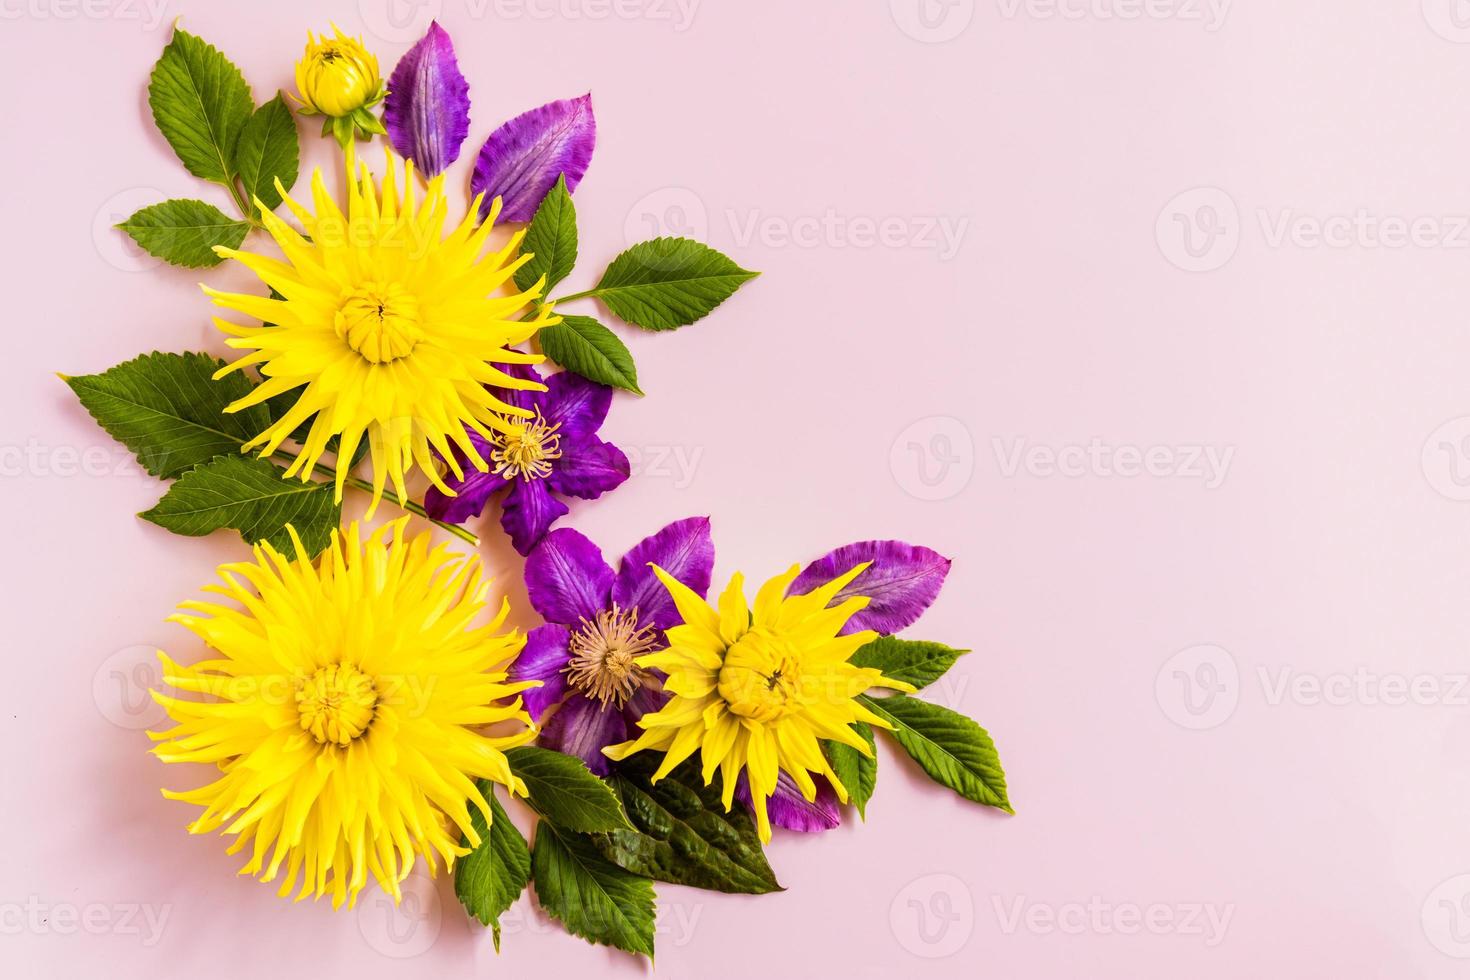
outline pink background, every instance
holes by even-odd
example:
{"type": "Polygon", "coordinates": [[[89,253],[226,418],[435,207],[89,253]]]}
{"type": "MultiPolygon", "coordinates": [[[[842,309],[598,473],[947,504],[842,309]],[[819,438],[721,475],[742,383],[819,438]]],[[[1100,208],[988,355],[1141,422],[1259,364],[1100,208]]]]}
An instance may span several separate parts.
{"type": "MultiPolygon", "coordinates": [[[[191,810],[157,794],[200,777],[147,756],[136,667],[156,645],[193,658],[193,638],[162,619],[245,547],[232,533],[183,540],[132,517],[162,493],[87,417],[52,372],[93,373],[149,349],[221,351],[193,273],[152,263],[106,226],[164,196],[225,197],[185,174],[150,124],[144,84],[175,15],[238,61],[261,99],[290,81],[307,30],[335,20],[393,63],[436,8],[455,40],[474,98],[472,137],[452,179],[463,188],[474,151],[499,121],[550,99],[593,90],[601,133],[591,170],[577,193],[583,259],[567,288],[586,288],[617,251],[657,230],[695,233],[764,275],[703,324],[664,336],[624,328],[648,398],[618,397],[605,432],[635,455],[635,480],[569,519],[614,553],[681,515],[713,515],[721,581],[737,568],[762,577],[858,537],[897,537],[937,546],[956,561],[943,595],[913,634],[975,649],[929,697],[975,716],[997,736],[1018,816],[986,812],[930,784],[885,745],[868,822],[813,839],[779,836],[769,855],[788,892],[752,899],[660,886],[659,976],[1460,977],[1470,948],[1470,713],[1466,709],[1470,408],[1467,249],[1470,47],[1449,0],[1149,1],[966,0],[841,3],[704,0],[686,17],[671,0],[450,0],[389,11],[386,2],[210,4],[172,0],[158,16],[139,0],[3,0],[5,338],[0,443],[9,526],[2,590],[11,622],[0,702],[0,971],[10,976],[500,976],[639,975],[647,965],[563,935],[523,898],[498,957],[441,877],[395,919],[372,892],[358,914],[284,901],[236,871],[219,838],[185,835],[191,810]],[[1146,455],[1154,472],[1130,476],[1067,449],[1096,441],[1101,452],[1146,455]],[[1212,480],[1193,459],[1230,460],[1212,480]]],[[[488,523],[486,555],[526,617],[517,561],[488,523]]],[[[311,162],[329,163],[329,147],[302,125],[311,162]]],[[[244,286],[233,269],[201,277],[244,286]]]]}

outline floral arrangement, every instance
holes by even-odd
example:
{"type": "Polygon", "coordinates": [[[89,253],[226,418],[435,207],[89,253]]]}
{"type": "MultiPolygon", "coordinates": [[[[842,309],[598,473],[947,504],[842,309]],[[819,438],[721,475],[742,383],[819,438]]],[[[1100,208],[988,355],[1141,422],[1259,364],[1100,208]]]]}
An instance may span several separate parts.
{"type": "Polygon", "coordinates": [[[296,70],[295,107],[279,94],[257,107],[242,73],[215,47],[177,27],[152,72],[148,98],[158,130],[191,174],[226,190],[236,214],[200,200],[168,200],[136,212],[119,227],[154,257],[184,267],[244,266],[260,281],[256,292],[203,291],[229,318],[214,319],[234,360],[199,352],[146,354],[97,374],[63,377],[94,419],[169,487],[143,518],[185,536],[235,529],[254,549],[174,616],[209,652],[188,666],[161,652],[166,690],[154,691],[174,725],[151,735],[160,761],[216,766],[214,782],[164,796],[200,807],[188,830],[226,835],[249,873],[289,894],[351,905],[371,879],[393,898],[416,863],[451,872],[461,903],[500,940],[498,917],[531,885],[543,910],[581,938],[652,957],[655,880],[752,895],[781,889],[763,851],[776,829],[813,833],[839,826],[848,806],[861,815],[876,786],[875,732],[883,732],[931,778],[971,801],[1010,812],[1003,770],[990,736],[970,718],[910,695],[941,677],[964,651],[898,636],[937,598],[951,563],[931,549],[889,540],[852,543],[763,581],[751,598],[740,573],[708,599],[716,550],[707,517],[677,519],[639,542],[612,567],[592,540],[559,522],[570,498],[594,499],[629,480],[628,458],[597,434],[615,399],[641,394],[632,356],[617,334],[590,315],[558,312],[562,304],[593,299],[623,323],[665,332],[702,320],[755,275],[713,249],[685,238],[657,238],[626,249],[588,290],[550,295],[574,270],[579,237],[572,197],[594,154],[596,126],[590,95],[548,103],[496,127],[475,158],[464,214],[454,219],[445,175],[469,138],[471,98],[450,37],[436,22],[384,81],[375,56],[343,32],[311,40],[296,70]],[[469,528],[493,497],[523,567],[530,602],[545,623],[524,634],[506,627],[508,601],[493,602],[469,528]],[[298,116],[318,116],[343,155],[340,197],[319,170],[298,198],[298,116]],[[368,493],[367,522],[384,500],[403,513],[373,527],[341,521],[345,488],[368,493]],[[521,800],[537,818],[531,845],[507,817],[503,801],[521,800]],[[382,137],[382,173],[374,177],[365,147],[382,137]],[[436,544],[435,527],[463,542],[436,544]]]}

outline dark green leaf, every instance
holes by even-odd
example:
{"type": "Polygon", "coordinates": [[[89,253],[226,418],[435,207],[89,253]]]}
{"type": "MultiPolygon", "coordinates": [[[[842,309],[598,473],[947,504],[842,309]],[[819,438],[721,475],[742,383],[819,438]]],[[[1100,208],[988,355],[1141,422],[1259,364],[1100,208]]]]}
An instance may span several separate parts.
{"type": "Polygon", "coordinates": [[[283,200],[274,183],[277,178],[288,191],[295,184],[299,168],[299,141],[293,114],[280,93],[255,111],[241,132],[236,153],[236,164],[246,197],[254,212],[259,213],[255,201],[258,197],[268,210],[274,210],[283,200]]]}
{"type": "Polygon", "coordinates": [[[152,72],[149,87],[149,102],[156,125],[191,174],[216,183],[229,184],[236,171],[235,150],[241,132],[252,113],[253,103],[247,83],[237,67],[211,45],[177,27],[152,72]]]}
{"type": "Polygon", "coordinates": [[[471,808],[471,823],[481,843],[455,865],[454,882],[456,895],[469,912],[482,923],[491,927],[496,950],[500,948],[500,917],[520,895],[530,881],[531,857],[527,843],[505,812],[490,781],[481,779],[477,785],[492,807],[492,821],[487,829],[483,816],[477,808],[471,808]]]}
{"type": "Polygon", "coordinates": [[[565,177],[561,176],[539,205],[526,232],[521,248],[522,254],[531,253],[534,257],[514,272],[514,280],[520,289],[529,290],[543,274],[547,277],[542,298],[572,271],[577,257],[578,241],[575,210],[571,196],[566,187],[565,177]]]}
{"type": "Polygon", "coordinates": [[[737,802],[727,813],[723,805],[718,780],[706,787],[696,763],[687,761],[657,783],[649,782],[661,759],[637,755],[616,766],[610,781],[635,829],[594,835],[593,840],[604,855],[627,870],[659,880],[725,892],[758,894],[782,890],[763,853],[753,819],[746,808],[737,802]]]}
{"type": "Polygon", "coordinates": [[[150,353],[116,366],[98,375],[63,377],[85,407],[107,432],[130,449],[150,474],[170,479],[219,455],[235,453],[270,424],[265,407],[255,406],[230,415],[223,412],[226,406],[249,393],[252,384],[241,372],[233,372],[216,381],[211,377],[225,362],[201,353],[150,353]]]}
{"type": "Polygon", "coordinates": [[[1007,797],[1004,772],[994,745],[988,733],[971,719],[938,705],[901,695],[877,699],[860,694],[859,699],[866,707],[895,726],[889,734],[932,778],[970,800],[1013,813],[1007,797]]]}
{"type": "Polygon", "coordinates": [[[139,516],[176,533],[199,537],[224,527],[238,530],[247,542],[269,541],[278,551],[293,558],[296,552],[285,529],[288,523],[296,529],[309,553],[314,556],[330,543],[331,533],[340,524],[340,506],[335,502],[332,484],[286,478],[284,469],[264,459],[234,455],[222,456],[182,474],[156,506],[139,516]]]}
{"type": "Polygon", "coordinates": [[[911,684],[916,688],[922,688],[936,680],[954,665],[960,655],[969,652],[933,642],[900,639],[892,636],[881,636],[857,651],[849,661],[855,666],[879,669],[885,676],[911,684]]]}
{"type": "Polygon", "coordinates": [[[193,268],[215,266],[223,260],[213,250],[213,246],[220,245],[235,248],[241,244],[249,229],[247,222],[230,218],[212,205],[194,199],[174,199],[143,208],[117,226],[122,229],[150,254],[173,264],[193,268]]]}
{"type": "Polygon", "coordinates": [[[654,890],[650,879],[633,874],[605,859],[587,838],[560,829],[545,819],[537,824],[532,860],[534,885],[541,908],[564,923],[568,931],[588,941],[654,957],[654,890]]]}
{"type": "Polygon", "coordinates": [[[568,830],[585,833],[622,829],[630,826],[615,796],[607,784],[591,773],[581,759],[548,749],[532,746],[520,746],[506,752],[513,772],[526,783],[530,805],[548,820],[568,830]]]}
{"type": "MultiPolygon", "coordinates": [[[[850,800],[864,819],[866,803],[871,799],[876,786],[877,770],[876,754],[866,756],[850,746],[839,742],[827,741],[824,746],[834,772],[848,791],[850,800]]],[[[860,736],[868,743],[870,750],[874,749],[875,737],[870,725],[857,722],[854,727],[860,736]]]]}
{"type": "Polygon", "coordinates": [[[543,351],[551,360],[573,372],[595,382],[641,394],[632,355],[617,336],[593,318],[584,316],[564,316],[562,323],[540,329],[537,335],[543,351]]]}
{"type": "Polygon", "coordinates": [[[716,308],[742,284],[759,274],[741,268],[723,254],[701,243],[682,238],[657,238],[634,246],[615,258],[591,294],[600,297],[616,315],[627,322],[653,330],[668,330],[695,322],[716,308]]]}

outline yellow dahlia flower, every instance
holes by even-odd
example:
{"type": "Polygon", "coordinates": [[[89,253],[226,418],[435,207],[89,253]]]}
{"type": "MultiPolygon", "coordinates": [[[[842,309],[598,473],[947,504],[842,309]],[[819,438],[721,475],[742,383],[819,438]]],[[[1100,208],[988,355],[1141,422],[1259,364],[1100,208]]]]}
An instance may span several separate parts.
{"type": "Polygon", "coordinates": [[[344,146],[351,140],[353,124],[367,133],[383,133],[382,125],[368,110],[386,96],[377,59],[359,40],[348,36],[334,26],[335,37],[317,37],[309,33],[305,53],[296,68],[296,81],[303,115],[320,114],[327,116],[322,135],[334,130],[333,121],[341,118],[347,124],[336,129],[344,146]]]}
{"type": "Polygon", "coordinates": [[[740,774],[746,772],[761,841],[771,840],[767,801],[776,790],[779,771],[787,773],[807,800],[815,800],[817,789],[810,773],[824,775],[844,803],[848,794],[822,752],[821,739],[841,742],[870,757],[872,748],[850,726],[858,721],[885,728],[893,727],[854,699],[874,685],[912,692],[912,685],[883,676],[877,669],[854,667],[848,658],[878,635],[870,630],[838,635],[850,617],[868,605],[869,598],[854,596],[828,609],[829,601],[871,563],[865,563],[805,595],[785,595],[800,570],[798,565],[760,587],[753,610],[746,605],[743,576],[736,574],[714,608],[658,566],[652,568],[672,597],[684,624],[667,630],[668,649],[636,658],[637,666],[661,669],[668,675],[663,688],[674,696],[658,711],[643,715],[637,724],[645,731],[635,740],[607,747],[603,753],[616,760],[648,748],[667,753],[653,778],[656,782],[699,749],[706,785],[720,769],[725,807],[729,810],[740,774]]]}
{"type": "Polygon", "coordinates": [[[434,874],[441,856],[446,868],[480,842],[471,825],[471,805],[489,822],[492,810],[473,780],[485,777],[524,795],[526,786],[512,774],[503,749],[530,741],[535,733],[518,693],[535,682],[507,683],[506,670],[524,645],[523,635],[499,631],[509,608],[504,601],[490,623],[474,622],[486,608],[488,588],[478,559],[453,554],[443,545],[431,548],[427,532],[407,540],[404,517],[361,539],[357,523],[334,535],[331,547],[314,566],[293,531],[295,561],[265,543],[255,548],[254,561],[221,565],[221,583],[205,589],[234,602],[189,601],[173,619],[200,636],[214,656],[184,667],[161,652],[165,684],[210,700],[189,700],[153,693],[177,725],[152,737],[160,760],[216,764],[224,775],[199,789],[163,795],[206,808],[188,830],[236,835],[227,853],[251,853],[241,872],[273,882],[284,868],[283,897],[301,881],[297,899],[331,893],[334,907],[355,902],[370,873],[394,899],[419,854],[434,874]],[[497,722],[512,731],[492,737],[476,730],[497,722]]]}
{"type": "MultiPolygon", "coordinates": [[[[523,231],[496,253],[480,256],[501,204],[497,197],[484,224],[475,227],[479,196],[457,228],[443,236],[448,205],[440,175],[429,182],[422,202],[416,194],[412,163],[399,162],[391,153],[380,193],[364,166],[358,179],[349,178],[346,214],[328,195],[319,170],[311,183],[316,214],[285,198],[306,229],[305,238],[264,207],[260,218],[284,254],[284,260],[218,246],[215,251],[248,267],[276,293],[272,298],[205,289],[217,305],[254,317],[269,325],[245,326],[216,318],[228,346],[251,351],[216,375],[257,364],[265,381],[226,409],[234,412],[285,392],[300,390],[294,405],[247,446],[271,455],[300,424],[311,422],[302,453],[286,472],[307,481],[332,436],[340,436],[339,459],[349,460],[365,435],[371,452],[374,509],[389,478],[400,499],[406,499],[405,475],[416,463],[443,493],[454,495],[433,466],[436,451],[459,480],[464,475],[451,443],[482,473],[490,467],[466,432],[466,426],[492,443],[491,430],[519,432],[518,419],[533,413],[500,401],[484,386],[544,390],[544,386],[506,374],[494,365],[536,363],[541,357],[507,349],[557,320],[544,305],[530,320],[515,317],[541,294],[545,277],[529,290],[499,294],[528,256],[515,257],[523,231]]],[[[337,467],[336,494],[340,501],[348,466],[337,467]]]]}

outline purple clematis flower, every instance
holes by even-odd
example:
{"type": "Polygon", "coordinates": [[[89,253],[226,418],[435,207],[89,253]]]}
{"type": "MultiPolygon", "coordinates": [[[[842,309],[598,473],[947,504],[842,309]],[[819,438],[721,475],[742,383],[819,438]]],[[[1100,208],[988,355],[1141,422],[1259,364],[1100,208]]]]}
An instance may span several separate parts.
{"type": "Polygon", "coordinates": [[[594,773],[607,776],[611,765],[601,748],[627,740],[638,718],[667,701],[658,674],[633,663],[634,658],[667,646],[663,631],[682,622],[671,597],[649,567],[653,562],[703,597],[708,591],[715,558],[707,517],[692,517],[672,523],[635,545],[623,558],[616,574],[593,542],[574,529],[559,529],[548,534],[526,559],[525,576],[530,602],[547,623],[529,632],[526,645],[509,672],[511,681],[540,680],[543,686],[524,691],[525,708],[536,722],[555,706],[560,705],[541,733],[541,745],[582,758],[594,773]]]}
{"type": "MultiPolygon", "coordinates": [[[[510,433],[496,432],[490,441],[471,431],[469,437],[491,468],[483,473],[462,459],[463,479],[447,474],[445,480],[457,495],[450,497],[431,487],[423,503],[431,518],[458,524],[480,514],[491,494],[509,487],[503,502],[501,524],[519,555],[527,555],[545,537],[552,524],[569,511],[557,495],[594,499],[622,484],[629,476],[629,462],[620,449],[596,436],[609,410],[613,390],[566,371],[545,378],[546,391],[495,389],[503,402],[532,411],[532,417],[513,419],[510,433]]],[[[504,368],[510,374],[541,383],[542,378],[530,365],[509,365],[504,368]]]]}

